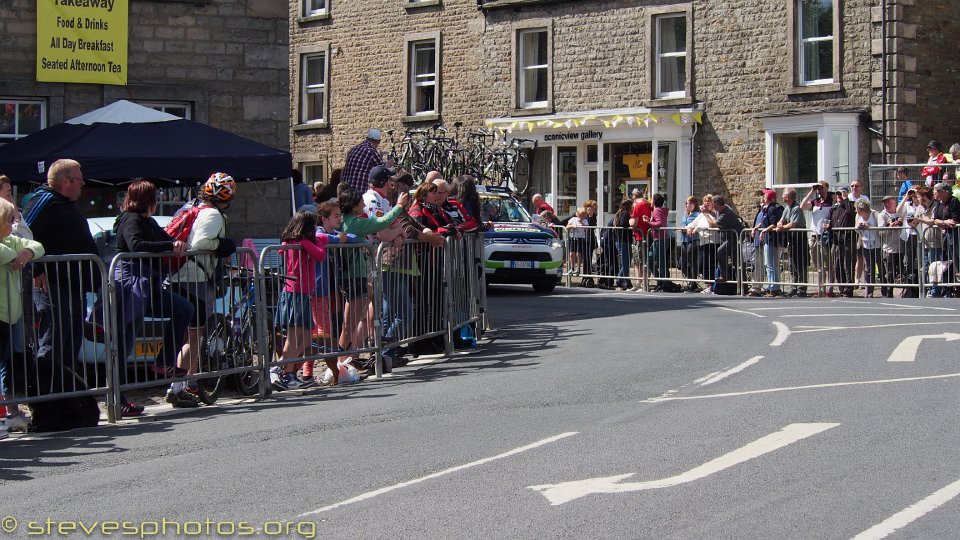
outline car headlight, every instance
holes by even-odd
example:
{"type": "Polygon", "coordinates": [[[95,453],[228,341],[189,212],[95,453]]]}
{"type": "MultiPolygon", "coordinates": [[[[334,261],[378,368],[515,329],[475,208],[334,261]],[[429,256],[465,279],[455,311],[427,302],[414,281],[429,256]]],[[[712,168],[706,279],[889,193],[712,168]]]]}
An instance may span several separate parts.
{"type": "Polygon", "coordinates": [[[557,238],[553,239],[551,243],[551,247],[556,248],[561,248],[563,247],[563,243],[561,239],[557,238]]]}

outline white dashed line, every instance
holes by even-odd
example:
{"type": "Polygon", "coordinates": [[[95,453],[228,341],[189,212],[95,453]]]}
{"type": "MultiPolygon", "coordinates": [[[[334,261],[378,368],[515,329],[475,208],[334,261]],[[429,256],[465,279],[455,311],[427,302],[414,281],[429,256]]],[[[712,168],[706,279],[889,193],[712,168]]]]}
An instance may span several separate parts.
{"type": "Polygon", "coordinates": [[[882,539],[948,502],[960,494],[960,479],[935,492],[929,496],[861,533],[854,537],[854,540],[863,540],[882,539]]]}
{"type": "Polygon", "coordinates": [[[749,359],[735,367],[717,374],[699,384],[702,386],[706,386],[717,382],[729,376],[737,373],[758,362],[765,357],[761,356],[756,356],[750,359],[749,359]]]}

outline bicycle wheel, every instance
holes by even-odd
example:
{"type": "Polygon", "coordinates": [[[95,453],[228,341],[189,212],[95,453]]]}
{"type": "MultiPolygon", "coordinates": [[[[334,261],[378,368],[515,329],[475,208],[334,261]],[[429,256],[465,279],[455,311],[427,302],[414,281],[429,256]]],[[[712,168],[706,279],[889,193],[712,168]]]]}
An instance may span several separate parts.
{"type": "Polygon", "coordinates": [[[224,315],[220,314],[214,314],[207,321],[204,334],[200,341],[199,362],[201,376],[198,381],[198,396],[203,403],[214,404],[225,385],[225,376],[215,376],[202,377],[203,373],[214,372],[231,367],[230,356],[227,352],[232,334],[232,328],[224,315]]]}
{"type": "Polygon", "coordinates": [[[259,387],[262,376],[260,357],[255,353],[256,339],[252,330],[252,325],[248,324],[243,330],[231,353],[233,355],[235,367],[255,367],[255,369],[232,375],[232,381],[234,386],[241,395],[248,396],[256,395],[259,391],[259,387]]]}

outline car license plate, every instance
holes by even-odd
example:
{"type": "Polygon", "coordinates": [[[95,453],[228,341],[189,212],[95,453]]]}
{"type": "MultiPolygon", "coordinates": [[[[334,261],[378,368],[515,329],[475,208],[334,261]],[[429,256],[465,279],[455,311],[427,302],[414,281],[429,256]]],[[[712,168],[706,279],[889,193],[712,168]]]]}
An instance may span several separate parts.
{"type": "Polygon", "coordinates": [[[513,261],[513,265],[512,263],[513,268],[519,268],[532,269],[533,267],[533,262],[531,261],[513,261]]]}
{"type": "Polygon", "coordinates": [[[162,341],[137,341],[135,344],[134,354],[138,357],[154,357],[158,355],[162,347],[162,341]]]}

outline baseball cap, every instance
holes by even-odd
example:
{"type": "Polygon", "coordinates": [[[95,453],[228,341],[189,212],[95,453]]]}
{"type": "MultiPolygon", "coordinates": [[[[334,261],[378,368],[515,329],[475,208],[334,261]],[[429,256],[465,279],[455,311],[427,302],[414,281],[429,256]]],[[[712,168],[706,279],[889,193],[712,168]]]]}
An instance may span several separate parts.
{"type": "Polygon", "coordinates": [[[367,134],[367,138],[373,140],[381,140],[381,134],[380,130],[375,128],[371,128],[368,132],[367,134]]]}
{"type": "Polygon", "coordinates": [[[771,196],[775,197],[776,195],[776,191],[772,189],[763,189],[762,191],[763,195],[768,197],[771,196]]]}
{"type": "Polygon", "coordinates": [[[371,170],[368,176],[368,181],[372,184],[378,186],[382,186],[393,174],[391,170],[381,165],[377,165],[371,170]]]}
{"type": "Polygon", "coordinates": [[[948,192],[952,191],[949,185],[943,182],[939,182],[933,186],[933,189],[936,190],[944,191],[948,192]]]}
{"type": "Polygon", "coordinates": [[[940,143],[936,140],[932,140],[927,144],[927,148],[934,148],[937,150],[941,150],[942,148],[940,143]]]}

